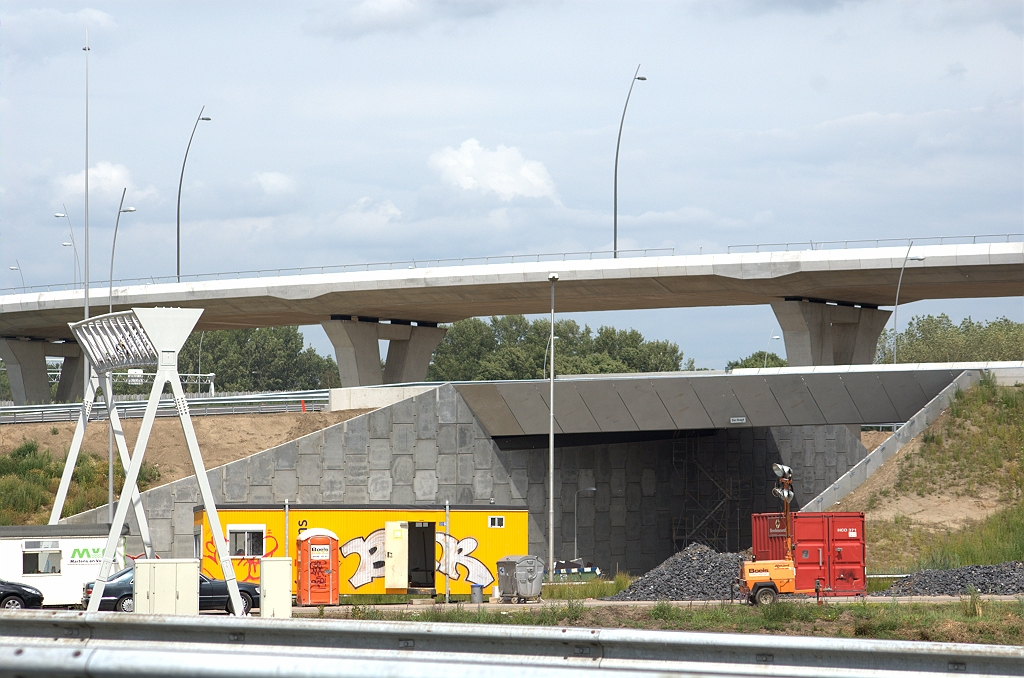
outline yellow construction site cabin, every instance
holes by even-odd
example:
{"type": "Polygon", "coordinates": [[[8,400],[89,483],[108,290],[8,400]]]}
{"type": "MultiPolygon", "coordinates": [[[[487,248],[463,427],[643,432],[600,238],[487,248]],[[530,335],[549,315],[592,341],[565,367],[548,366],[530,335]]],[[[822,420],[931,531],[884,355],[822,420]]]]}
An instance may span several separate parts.
{"type": "MultiPolygon", "coordinates": [[[[470,594],[472,584],[483,586],[488,593],[497,582],[497,561],[506,556],[528,554],[528,510],[524,507],[506,507],[490,505],[449,506],[447,522],[445,506],[246,505],[217,507],[238,581],[260,583],[260,557],[291,557],[293,561],[293,593],[297,583],[296,541],[302,532],[316,527],[338,536],[339,595],[427,593],[444,592],[446,577],[451,594],[470,594]],[[387,527],[397,523],[403,526],[399,541],[387,537],[387,527]]],[[[214,578],[223,578],[205,509],[199,505],[194,511],[194,552],[201,561],[201,573],[214,578]]]]}

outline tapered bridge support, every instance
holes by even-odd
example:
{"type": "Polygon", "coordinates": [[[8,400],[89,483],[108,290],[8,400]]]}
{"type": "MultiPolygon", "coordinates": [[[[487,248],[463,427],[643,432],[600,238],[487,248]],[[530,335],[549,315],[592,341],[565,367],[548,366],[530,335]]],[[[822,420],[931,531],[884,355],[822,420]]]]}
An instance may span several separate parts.
{"type": "Polygon", "coordinates": [[[815,302],[786,300],[772,303],[772,307],[783,333],[789,366],[803,366],[869,364],[874,362],[878,339],[892,312],[875,308],[838,305],[815,302]]]}
{"type": "Polygon", "coordinates": [[[414,326],[409,323],[394,321],[390,324],[381,323],[374,320],[343,319],[326,321],[321,324],[334,346],[342,387],[365,386],[425,381],[433,352],[446,333],[447,329],[423,324],[414,326]],[[381,370],[379,344],[381,340],[389,340],[386,366],[381,370]]]}
{"type": "Polygon", "coordinates": [[[63,357],[64,361],[56,396],[57,402],[70,402],[83,396],[83,384],[80,347],[73,342],[55,343],[49,341],[8,338],[0,338],[0,358],[6,368],[15,405],[46,404],[51,402],[51,391],[47,369],[47,358],[63,357]]]}

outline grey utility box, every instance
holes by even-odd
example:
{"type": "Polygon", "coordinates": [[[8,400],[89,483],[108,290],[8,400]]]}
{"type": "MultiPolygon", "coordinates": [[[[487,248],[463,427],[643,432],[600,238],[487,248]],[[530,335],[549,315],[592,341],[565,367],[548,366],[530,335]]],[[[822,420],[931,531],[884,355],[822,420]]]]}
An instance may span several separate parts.
{"type": "Polygon", "coordinates": [[[544,565],[540,558],[530,555],[522,556],[507,556],[498,560],[497,564],[498,572],[499,595],[502,602],[525,602],[532,599],[540,599],[542,592],[544,565]]]}

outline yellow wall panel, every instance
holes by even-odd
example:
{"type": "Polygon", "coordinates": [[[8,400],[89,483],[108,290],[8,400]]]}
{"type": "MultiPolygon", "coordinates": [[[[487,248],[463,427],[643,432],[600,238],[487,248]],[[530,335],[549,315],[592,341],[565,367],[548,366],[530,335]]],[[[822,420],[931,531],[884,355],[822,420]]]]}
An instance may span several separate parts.
{"type": "MultiPolygon", "coordinates": [[[[219,509],[222,526],[242,524],[265,526],[264,548],[266,556],[295,558],[295,540],[300,532],[310,528],[323,528],[334,532],[339,538],[340,594],[383,594],[387,592],[384,582],[384,529],[386,521],[435,522],[435,562],[437,566],[435,590],[444,591],[444,574],[450,575],[450,591],[454,594],[469,594],[471,584],[482,584],[487,592],[497,583],[497,560],[510,555],[528,554],[528,528],[527,509],[511,510],[495,507],[482,510],[451,509],[449,534],[445,535],[443,508],[415,509],[382,509],[351,508],[293,508],[289,511],[288,540],[290,544],[285,548],[284,509],[219,509]],[[449,548],[450,572],[446,572],[444,549],[449,548]],[[491,527],[491,517],[501,518],[502,527],[491,527]]],[[[195,525],[201,528],[202,572],[210,577],[223,578],[205,512],[196,512],[195,525]]],[[[232,557],[236,578],[240,581],[259,582],[259,558],[232,557]]],[[[297,576],[293,563],[293,590],[297,576]]]]}

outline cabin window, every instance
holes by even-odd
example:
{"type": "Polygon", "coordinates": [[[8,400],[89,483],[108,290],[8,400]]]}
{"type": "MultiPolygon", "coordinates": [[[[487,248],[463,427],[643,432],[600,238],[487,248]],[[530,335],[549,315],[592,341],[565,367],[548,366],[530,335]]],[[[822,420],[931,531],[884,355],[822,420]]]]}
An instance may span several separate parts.
{"type": "Polygon", "coordinates": [[[61,570],[61,554],[59,541],[53,540],[24,541],[23,550],[23,574],[59,574],[61,570]]]}
{"type": "Polygon", "coordinates": [[[489,528],[504,528],[504,516],[489,516],[489,528]]]}
{"type": "Polygon", "coordinates": [[[264,549],[265,525],[227,525],[229,548],[232,557],[261,557],[265,555],[264,549]]]}

